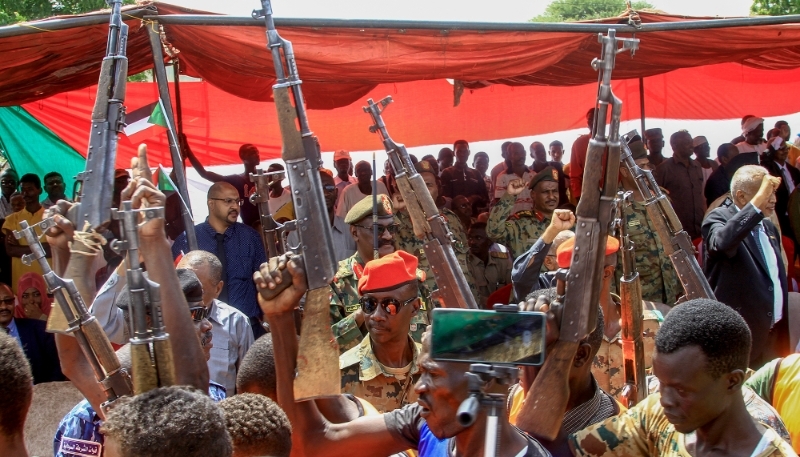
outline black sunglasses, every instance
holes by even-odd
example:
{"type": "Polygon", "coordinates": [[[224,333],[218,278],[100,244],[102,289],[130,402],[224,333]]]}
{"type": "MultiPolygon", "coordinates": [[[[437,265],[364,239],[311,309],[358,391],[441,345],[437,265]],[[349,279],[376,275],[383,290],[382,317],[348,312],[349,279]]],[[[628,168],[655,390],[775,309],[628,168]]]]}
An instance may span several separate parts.
{"type": "MultiPolygon", "coordinates": [[[[386,231],[393,235],[398,233],[400,228],[400,224],[391,224],[389,225],[378,225],[378,234],[382,234],[386,231]]],[[[353,224],[357,227],[366,230],[373,231],[373,225],[368,226],[364,226],[356,224],[353,224]]]]}
{"type": "Polygon", "coordinates": [[[420,297],[415,296],[401,303],[398,299],[388,297],[380,300],[371,296],[363,296],[358,300],[365,314],[370,315],[376,311],[379,304],[387,314],[393,316],[399,313],[402,308],[420,297]]]}
{"type": "Polygon", "coordinates": [[[209,309],[204,306],[198,306],[194,307],[190,307],[189,311],[190,311],[192,318],[194,322],[199,322],[208,317],[209,309]]]}

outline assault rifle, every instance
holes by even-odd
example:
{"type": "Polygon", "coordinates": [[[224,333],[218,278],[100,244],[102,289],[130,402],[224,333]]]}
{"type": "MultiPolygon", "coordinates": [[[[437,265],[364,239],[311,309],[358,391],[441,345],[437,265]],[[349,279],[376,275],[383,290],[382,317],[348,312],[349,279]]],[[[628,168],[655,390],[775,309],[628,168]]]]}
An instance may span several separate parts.
{"type": "MultiPolygon", "coordinates": [[[[267,30],[268,48],[271,52],[276,76],[276,83],[273,87],[273,99],[277,110],[279,126],[283,143],[282,156],[292,192],[292,198],[296,219],[286,224],[287,228],[296,229],[300,241],[297,246],[289,246],[290,250],[300,255],[305,266],[308,289],[305,303],[297,361],[297,374],[294,385],[294,396],[299,401],[316,397],[340,395],[339,350],[330,327],[329,304],[329,286],[336,272],[336,264],[331,231],[319,170],[321,159],[316,140],[309,127],[296,63],[291,42],[280,37],[275,27],[270,0],[261,0],[262,10],[253,11],[253,18],[264,18],[267,30]]],[[[265,298],[270,299],[290,284],[292,280],[286,279],[277,289],[260,291],[265,298]]]]}
{"type": "Polygon", "coordinates": [[[628,234],[625,212],[630,203],[630,192],[619,192],[617,202],[617,218],[615,222],[620,243],[620,253],[622,262],[622,276],[620,281],[621,319],[621,337],[623,357],[623,375],[626,382],[621,395],[624,404],[628,409],[643,400],[647,395],[646,377],[644,359],[644,349],[642,336],[643,324],[642,292],[639,274],[636,269],[635,254],[635,246],[628,234]]]}
{"type": "Polygon", "coordinates": [[[138,395],[161,386],[169,386],[175,384],[175,371],[170,341],[164,325],[161,310],[160,285],[146,278],[139,260],[139,242],[138,229],[140,215],[144,215],[145,221],[164,217],[164,207],[156,207],[133,209],[132,201],[122,201],[122,210],[112,210],[112,218],[121,221],[121,238],[112,242],[111,248],[119,254],[125,253],[127,266],[126,276],[130,299],[131,355],[133,376],[134,393],[138,395]],[[148,316],[151,322],[148,326],[148,316]]]}
{"type": "MultiPolygon", "coordinates": [[[[700,298],[706,298],[715,299],[714,294],[694,254],[695,249],[688,234],[683,228],[668,198],[662,191],[653,176],[651,171],[640,168],[636,163],[627,144],[633,137],[638,136],[638,132],[634,130],[624,135],[622,146],[621,161],[635,180],[644,200],[648,216],[654,224],[658,235],[662,242],[665,253],[669,256],[684,290],[684,294],[677,302],[700,298]]],[[[666,297],[670,300],[675,297],[666,297]]]]}
{"type": "Polygon", "coordinates": [[[275,257],[284,253],[284,242],[282,235],[284,231],[284,226],[276,222],[270,213],[269,204],[269,192],[270,176],[285,173],[282,171],[278,172],[266,173],[261,169],[257,168],[255,173],[249,173],[249,180],[255,184],[255,191],[249,198],[251,203],[255,205],[258,209],[268,255],[270,258],[275,257]]]}
{"type": "Polygon", "coordinates": [[[74,191],[77,199],[81,203],[76,226],[77,230],[85,230],[87,222],[89,230],[93,230],[109,220],[112,201],[115,170],[118,136],[125,124],[125,109],[124,104],[128,67],[126,52],[128,33],[128,25],[123,22],[121,16],[122,0],[107,0],[111,8],[109,31],[107,43],[106,55],[102,62],[95,104],[92,113],[92,122],[85,170],[77,175],[74,191]]]}
{"type": "Polygon", "coordinates": [[[477,309],[477,305],[455,255],[453,248],[453,236],[444,218],[440,213],[423,179],[416,170],[404,145],[394,142],[388,133],[381,114],[393,100],[389,95],[377,104],[371,99],[367,100],[368,105],[362,109],[371,116],[374,123],[370,128],[370,132],[379,134],[382,140],[394,173],[398,188],[404,200],[414,227],[415,235],[424,242],[423,248],[432,268],[438,289],[430,295],[443,307],[456,307],[477,309]]]}
{"type": "Polygon", "coordinates": [[[105,414],[110,409],[114,401],[120,397],[132,394],[131,380],[126,370],[122,368],[115,352],[101,326],[94,316],[90,313],[73,280],[59,277],[52,269],[46,259],[46,254],[36,231],[36,227],[43,233],[48,229],[56,226],[54,219],[48,218],[30,227],[25,220],[20,222],[21,229],[13,232],[16,239],[24,238],[32,252],[23,256],[21,261],[26,265],[31,265],[35,260],[39,265],[49,292],[53,295],[68,322],[68,327],[65,331],[74,335],[80,348],[93,371],[95,377],[105,393],[107,400],[100,406],[105,414]]]}
{"type": "Polygon", "coordinates": [[[609,29],[606,37],[599,33],[598,40],[602,45],[602,58],[593,60],[592,67],[600,72],[596,114],[593,129],[594,135],[588,146],[581,197],[576,210],[575,242],[563,305],[556,303],[553,309],[560,318],[560,338],[549,348],[546,360],[531,388],[527,401],[531,405],[521,411],[517,424],[521,429],[551,441],[556,438],[560,429],[569,396],[568,377],[579,343],[595,329],[605,253],[606,239],[612,219],[613,202],[617,191],[620,150],[619,129],[622,101],[615,96],[611,87],[611,76],[615,63],[616,54],[638,48],[639,39],[617,38],[615,29],[609,29]],[[609,105],[611,109],[608,138],[605,136],[609,105]]]}

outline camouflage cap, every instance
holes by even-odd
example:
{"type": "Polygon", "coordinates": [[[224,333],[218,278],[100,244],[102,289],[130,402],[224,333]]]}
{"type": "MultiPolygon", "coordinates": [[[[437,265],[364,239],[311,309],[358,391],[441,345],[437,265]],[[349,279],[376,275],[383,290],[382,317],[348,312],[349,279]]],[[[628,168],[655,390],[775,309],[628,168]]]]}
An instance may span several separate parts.
{"type": "Polygon", "coordinates": [[[628,146],[631,152],[631,155],[634,160],[638,160],[647,157],[647,152],[644,144],[640,136],[636,135],[628,141],[628,146]]]}
{"type": "Polygon", "coordinates": [[[425,172],[435,174],[435,171],[432,165],[426,160],[421,160],[415,164],[414,165],[417,172],[417,173],[421,173],[425,172]]]}
{"type": "MultiPolygon", "coordinates": [[[[348,212],[345,217],[344,222],[351,225],[357,223],[363,219],[372,216],[373,206],[373,198],[371,194],[354,205],[348,212]]],[[[394,216],[392,208],[391,199],[386,194],[377,194],[377,213],[379,218],[393,218],[394,216]]]]}
{"type": "Polygon", "coordinates": [[[529,187],[530,189],[534,189],[537,184],[541,182],[546,181],[558,182],[558,173],[557,169],[551,166],[548,166],[539,172],[531,179],[529,187]]]}

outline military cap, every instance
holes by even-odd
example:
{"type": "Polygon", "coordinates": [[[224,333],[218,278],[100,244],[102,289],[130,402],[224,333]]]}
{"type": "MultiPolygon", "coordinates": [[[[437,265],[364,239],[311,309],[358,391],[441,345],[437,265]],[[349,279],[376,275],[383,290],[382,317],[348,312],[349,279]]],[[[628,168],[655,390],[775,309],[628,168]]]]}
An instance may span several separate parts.
{"type": "Polygon", "coordinates": [[[376,292],[391,290],[417,279],[417,273],[418,259],[413,255],[401,250],[374,260],[367,262],[365,266],[362,274],[358,281],[358,292],[361,296],[365,291],[376,292]]]}
{"type": "MultiPolygon", "coordinates": [[[[560,245],[557,250],[557,261],[560,268],[569,268],[571,264],[572,256],[576,238],[575,236],[571,237],[560,245]]],[[[608,236],[605,245],[605,255],[607,256],[619,251],[619,241],[616,237],[608,236]]]]}
{"type": "Polygon", "coordinates": [[[551,166],[547,166],[547,167],[540,171],[531,179],[529,187],[530,189],[534,189],[537,184],[543,181],[547,181],[558,182],[558,170],[551,166]]]}
{"type": "Polygon", "coordinates": [[[647,152],[640,136],[636,135],[629,140],[628,145],[631,152],[631,155],[634,160],[642,159],[647,157],[647,152]]]}
{"type": "MultiPolygon", "coordinates": [[[[371,217],[373,212],[373,198],[371,194],[354,205],[348,212],[345,217],[344,222],[351,225],[357,223],[367,217],[371,217]]],[[[377,194],[377,213],[379,218],[393,218],[394,216],[392,208],[391,199],[386,194],[377,194]]]]}
{"type": "Polygon", "coordinates": [[[436,173],[432,165],[426,160],[420,160],[420,161],[414,164],[417,173],[429,172],[428,173],[436,174],[436,173]]]}
{"type": "Polygon", "coordinates": [[[662,129],[660,128],[651,128],[653,129],[649,129],[645,130],[645,139],[649,139],[650,138],[659,136],[663,137],[662,129]]]}

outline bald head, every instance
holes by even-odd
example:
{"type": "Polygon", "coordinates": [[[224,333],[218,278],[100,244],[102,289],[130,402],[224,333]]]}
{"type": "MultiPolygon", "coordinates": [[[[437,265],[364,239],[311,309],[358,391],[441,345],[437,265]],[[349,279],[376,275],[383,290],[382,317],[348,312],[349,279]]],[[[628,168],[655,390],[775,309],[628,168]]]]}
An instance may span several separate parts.
{"type": "Polygon", "coordinates": [[[228,198],[222,195],[227,194],[235,193],[238,198],[238,192],[236,188],[231,184],[227,182],[220,181],[213,184],[209,189],[207,194],[208,198],[228,198]]]}

